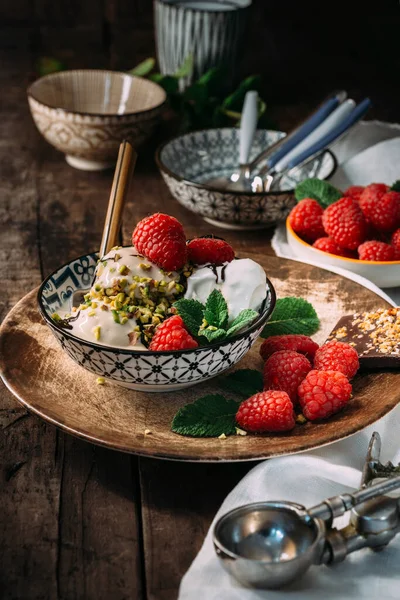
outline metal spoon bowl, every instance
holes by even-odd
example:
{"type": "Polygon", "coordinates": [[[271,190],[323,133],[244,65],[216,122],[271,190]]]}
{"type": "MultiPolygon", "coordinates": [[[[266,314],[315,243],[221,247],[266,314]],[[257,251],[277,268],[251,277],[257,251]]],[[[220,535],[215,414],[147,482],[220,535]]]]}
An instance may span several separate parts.
{"type": "Polygon", "coordinates": [[[292,582],[301,576],[312,564],[317,562],[322,553],[325,534],[325,525],[320,519],[308,519],[304,507],[297,504],[286,502],[262,502],[247,505],[233,510],[222,517],[215,525],[213,536],[215,550],[224,568],[243,584],[257,588],[270,589],[279,588],[292,582]]]}

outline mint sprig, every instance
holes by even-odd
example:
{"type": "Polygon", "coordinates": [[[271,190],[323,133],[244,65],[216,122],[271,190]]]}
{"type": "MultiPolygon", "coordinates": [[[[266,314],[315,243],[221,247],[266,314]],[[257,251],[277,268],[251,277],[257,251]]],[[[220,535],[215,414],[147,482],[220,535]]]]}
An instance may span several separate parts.
{"type": "Polygon", "coordinates": [[[297,185],[295,189],[295,197],[298,202],[305,198],[310,198],[314,199],[324,208],[325,208],[337,201],[343,196],[342,192],[326,181],[315,178],[309,178],[297,185]]]}
{"type": "Polygon", "coordinates": [[[239,314],[234,320],[227,331],[227,335],[228,337],[236,333],[255,320],[258,315],[257,311],[250,309],[243,309],[239,314]]]}
{"type": "Polygon", "coordinates": [[[210,294],[207,300],[204,313],[204,317],[207,322],[210,326],[225,329],[227,325],[228,321],[228,307],[225,299],[220,290],[214,289],[210,294]]]}
{"type": "Polygon", "coordinates": [[[228,328],[229,315],[226,301],[220,290],[214,289],[210,294],[206,302],[205,306],[197,300],[181,299],[175,302],[174,305],[178,313],[182,318],[186,327],[193,336],[201,342],[206,343],[210,343],[222,340],[233,335],[248,325],[258,317],[258,312],[251,309],[246,309],[240,312],[228,328]]]}
{"type": "Polygon", "coordinates": [[[269,320],[261,333],[261,337],[265,338],[276,335],[295,334],[311,335],[317,331],[320,325],[320,321],[315,310],[311,304],[303,298],[293,297],[286,297],[277,300],[274,310],[269,320]]]}
{"type": "Polygon", "coordinates": [[[190,333],[197,338],[199,334],[199,330],[202,325],[203,321],[205,308],[203,304],[196,300],[192,299],[184,299],[184,298],[175,302],[174,305],[190,333]]]}
{"type": "Polygon", "coordinates": [[[219,386],[225,391],[236,393],[246,399],[263,390],[263,377],[261,372],[253,369],[240,369],[224,377],[221,377],[218,381],[219,386]]]}
{"type": "Polygon", "coordinates": [[[219,394],[211,394],[202,397],[178,410],[172,422],[172,431],[181,435],[196,437],[218,437],[223,434],[230,435],[235,433],[235,417],[240,403],[233,400],[227,399],[223,396],[219,394]]]}

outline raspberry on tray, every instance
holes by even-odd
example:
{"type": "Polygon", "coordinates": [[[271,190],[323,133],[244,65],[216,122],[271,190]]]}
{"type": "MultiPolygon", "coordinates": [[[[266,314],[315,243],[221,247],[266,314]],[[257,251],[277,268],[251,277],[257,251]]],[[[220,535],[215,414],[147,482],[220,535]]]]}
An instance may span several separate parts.
{"type": "Polygon", "coordinates": [[[271,390],[258,393],[241,403],[236,416],[236,420],[239,426],[246,431],[257,433],[270,432],[282,432],[292,430],[295,426],[295,417],[293,409],[293,405],[287,393],[283,391],[275,391],[271,390]]]}

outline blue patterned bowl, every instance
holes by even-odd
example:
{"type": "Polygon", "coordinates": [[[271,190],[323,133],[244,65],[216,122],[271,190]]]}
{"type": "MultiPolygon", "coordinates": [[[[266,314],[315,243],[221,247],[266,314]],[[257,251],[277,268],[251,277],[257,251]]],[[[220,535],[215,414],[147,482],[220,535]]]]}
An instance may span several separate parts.
{"type": "Polygon", "coordinates": [[[43,281],[38,293],[38,302],[40,311],[45,321],[67,354],[77,363],[97,376],[102,376],[115,383],[136,390],[152,392],[172,391],[191,386],[221,374],[239,361],[248,351],[257,339],[274,308],[276,296],[272,285],[267,278],[267,296],[259,317],[250,327],[226,340],[192,350],[156,352],[145,352],[106,346],[80,339],[52,320],[51,314],[58,310],[71,296],[75,291],[90,287],[98,258],[98,254],[89,254],[78,258],[59,268],[43,281]]]}
{"type": "MultiPolygon", "coordinates": [[[[253,193],[236,191],[224,191],[203,183],[219,177],[228,177],[239,168],[239,130],[235,128],[226,128],[197,131],[175,138],[160,147],[156,153],[156,160],[161,173],[171,193],[178,202],[193,212],[202,216],[207,222],[226,229],[255,229],[268,227],[285,220],[295,203],[293,191],[297,184],[307,178],[314,177],[326,179],[333,175],[336,168],[336,159],[330,151],[326,151],[320,156],[302,167],[292,169],[281,181],[279,191],[253,193]]],[[[284,136],[284,132],[264,130],[257,130],[254,140],[250,160],[256,157],[260,152],[276,142],[284,136]]]]}

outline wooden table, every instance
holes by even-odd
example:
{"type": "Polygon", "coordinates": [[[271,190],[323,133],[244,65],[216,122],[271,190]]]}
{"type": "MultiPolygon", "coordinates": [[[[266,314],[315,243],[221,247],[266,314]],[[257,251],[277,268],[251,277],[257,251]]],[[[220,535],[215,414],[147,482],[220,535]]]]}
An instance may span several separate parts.
{"type": "MultiPolygon", "coordinates": [[[[139,599],[168,600],[176,598],[179,582],[200,547],[211,520],[225,496],[254,464],[183,464],[134,457],[91,445],[69,436],[26,412],[1,384],[0,393],[0,458],[2,474],[0,525],[0,595],[1,599],[139,599]]],[[[0,124],[0,249],[1,311],[3,318],[16,302],[61,263],[98,247],[112,176],[111,172],[91,173],[74,170],[66,164],[63,157],[45,142],[36,130],[30,117],[25,95],[31,65],[29,54],[17,55],[4,52],[0,56],[2,100],[0,124]]],[[[170,196],[155,167],[153,159],[154,143],[142,150],[124,220],[124,238],[127,243],[134,224],[146,214],[159,210],[172,213],[182,221],[189,237],[209,232],[210,227],[176,203],[170,196]]],[[[268,231],[252,233],[226,233],[226,238],[244,253],[249,248],[271,254],[268,231]]],[[[304,103],[301,107],[285,106],[274,114],[281,127],[290,127],[312,107],[304,103]]]]}

